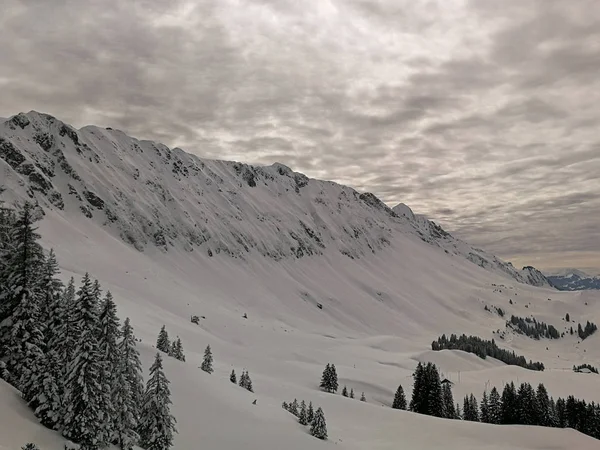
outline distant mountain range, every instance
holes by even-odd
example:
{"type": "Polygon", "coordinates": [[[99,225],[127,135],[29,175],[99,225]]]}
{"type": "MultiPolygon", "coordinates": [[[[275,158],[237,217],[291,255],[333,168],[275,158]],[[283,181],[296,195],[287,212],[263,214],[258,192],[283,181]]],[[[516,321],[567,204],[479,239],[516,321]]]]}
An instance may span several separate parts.
{"type": "Polygon", "coordinates": [[[581,290],[600,289],[600,276],[594,276],[577,269],[562,269],[564,270],[545,275],[548,280],[556,289],[570,291],[581,290]]]}

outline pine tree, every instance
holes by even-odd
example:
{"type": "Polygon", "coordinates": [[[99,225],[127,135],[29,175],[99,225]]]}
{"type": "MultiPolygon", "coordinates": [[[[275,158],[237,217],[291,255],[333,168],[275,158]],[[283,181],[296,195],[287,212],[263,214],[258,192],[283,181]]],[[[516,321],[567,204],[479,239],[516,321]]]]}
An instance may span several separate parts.
{"type": "Polygon", "coordinates": [[[282,408],[286,410],[286,412],[289,408],[289,405],[287,404],[288,403],[284,401],[282,404],[282,408]]]}
{"type": "Polygon", "coordinates": [[[463,414],[464,420],[468,421],[472,421],[476,422],[479,421],[479,414],[477,402],[473,394],[468,395],[470,396],[465,396],[463,404],[463,414]]]}
{"type": "Polygon", "coordinates": [[[419,362],[415,371],[413,374],[413,379],[414,381],[411,401],[409,406],[411,411],[419,413],[425,413],[425,409],[426,405],[423,396],[425,389],[425,378],[424,380],[425,371],[423,366],[421,362],[419,362]]]}
{"type": "Polygon", "coordinates": [[[350,393],[349,397],[352,399],[354,399],[355,398],[353,389],[352,387],[350,393]]]}
{"type": "Polygon", "coordinates": [[[201,365],[201,370],[202,370],[210,374],[212,374],[214,370],[212,366],[213,362],[213,358],[211,350],[210,345],[208,345],[205,350],[204,355],[204,357],[203,361],[201,365]]]}
{"type": "Polygon", "coordinates": [[[64,391],[62,377],[62,364],[55,350],[48,350],[42,357],[40,365],[40,370],[34,373],[25,383],[24,389],[28,392],[30,397],[29,404],[34,409],[34,413],[40,420],[42,424],[51,429],[59,429],[61,423],[63,410],[63,399],[64,391]]]}
{"type": "Polygon", "coordinates": [[[0,359],[6,360],[6,368],[21,389],[26,400],[30,401],[33,394],[20,386],[41,370],[44,344],[43,329],[40,310],[42,297],[41,282],[41,274],[45,261],[41,245],[37,241],[41,238],[34,227],[33,206],[26,202],[10,232],[11,251],[7,256],[3,273],[0,277],[5,287],[0,294],[0,359]]]}
{"type": "Polygon", "coordinates": [[[306,404],[304,400],[302,400],[300,405],[299,416],[298,414],[299,422],[302,425],[308,425],[307,413],[307,409],[306,404]]]}
{"type": "Polygon", "coordinates": [[[428,363],[426,367],[426,372],[425,376],[426,382],[427,408],[424,412],[429,415],[433,416],[442,417],[444,416],[444,408],[441,384],[439,373],[435,364],[428,363]]]}
{"type": "Polygon", "coordinates": [[[118,346],[118,353],[120,357],[118,368],[119,376],[126,381],[117,383],[119,389],[117,395],[119,398],[116,403],[117,414],[125,414],[120,419],[120,423],[117,427],[117,432],[121,434],[124,440],[132,435],[130,431],[135,429],[139,420],[144,391],[142,372],[142,367],[139,353],[136,347],[136,339],[129,318],[126,318],[121,331],[121,339],[118,346]]]}
{"type": "Polygon", "coordinates": [[[307,411],[307,422],[310,424],[312,424],[314,417],[314,412],[312,402],[309,402],[308,408],[307,411]]]}
{"type": "Polygon", "coordinates": [[[392,407],[393,409],[397,409],[406,410],[406,400],[404,392],[402,385],[399,385],[395,394],[394,401],[393,399],[392,407]]]}
{"type": "Polygon", "coordinates": [[[322,374],[320,385],[320,388],[325,391],[329,392],[329,388],[330,382],[329,383],[330,375],[330,364],[328,363],[325,368],[322,374]]]}
{"type": "Polygon", "coordinates": [[[513,382],[509,384],[505,385],[502,395],[501,400],[501,424],[518,424],[519,422],[517,408],[517,395],[515,386],[513,382]]]}
{"type": "Polygon", "coordinates": [[[41,274],[42,301],[40,311],[40,317],[43,317],[44,341],[43,347],[45,352],[40,361],[36,371],[32,371],[24,381],[21,387],[27,394],[30,406],[34,409],[34,413],[46,427],[53,429],[59,429],[62,418],[63,397],[64,393],[64,368],[65,362],[60,356],[58,349],[59,343],[62,338],[59,333],[61,323],[64,319],[64,309],[61,296],[62,283],[55,277],[58,272],[58,266],[53,252],[51,251],[43,267],[41,274]]]}
{"type": "Polygon", "coordinates": [[[361,400],[359,401],[366,402],[366,398],[364,392],[362,392],[360,399],[361,400]]]}
{"type": "Polygon", "coordinates": [[[548,393],[544,385],[541,382],[538,386],[536,393],[536,403],[538,410],[537,418],[538,425],[545,426],[552,426],[553,421],[552,417],[553,413],[551,407],[550,399],[549,398],[548,393]]]}
{"type": "Polygon", "coordinates": [[[114,420],[114,440],[122,450],[130,450],[140,437],[136,431],[139,422],[140,410],[143,394],[142,370],[138,352],[136,348],[135,339],[129,318],[124,322],[121,332],[122,337],[118,345],[119,361],[115,372],[115,390],[113,396],[113,405],[115,413],[114,420]]]}
{"type": "Polygon", "coordinates": [[[296,416],[300,415],[299,414],[298,409],[298,402],[296,398],[295,398],[291,404],[289,406],[289,412],[296,416]]]}
{"type": "Polygon", "coordinates": [[[170,353],[170,357],[171,356],[178,360],[185,362],[185,357],[181,340],[178,336],[177,340],[173,341],[170,353]]]}
{"type": "Polygon", "coordinates": [[[170,350],[170,343],[167,331],[165,325],[163,325],[159,333],[157,340],[156,348],[160,351],[169,354],[170,350]]]}
{"type": "MultiPolygon", "coordinates": [[[[114,409],[115,397],[117,393],[117,374],[120,361],[120,357],[118,353],[118,344],[121,337],[120,323],[117,314],[117,309],[111,293],[107,292],[106,296],[99,306],[98,337],[98,348],[103,366],[99,381],[105,393],[111,400],[109,405],[111,409],[104,411],[105,415],[113,420],[104,422],[107,428],[106,433],[111,440],[117,414],[114,409]]],[[[97,289],[95,284],[93,290],[97,289]]],[[[93,292],[94,299],[96,298],[93,292]]]]}
{"type": "Polygon", "coordinates": [[[232,371],[230,375],[230,381],[235,384],[237,384],[237,379],[234,368],[232,371]]]}
{"type": "Polygon", "coordinates": [[[40,322],[45,325],[43,331],[46,345],[54,338],[50,335],[57,330],[50,326],[53,316],[53,309],[57,306],[57,302],[60,298],[64,287],[62,282],[56,277],[60,272],[54,251],[51,249],[42,268],[41,279],[41,286],[42,296],[40,308],[40,322]]]}
{"type": "Polygon", "coordinates": [[[336,369],[334,364],[332,362],[330,369],[330,392],[337,392],[338,390],[338,378],[336,369]]]}
{"type": "Polygon", "coordinates": [[[493,387],[490,393],[488,404],[488,410],[489,422],[493,424],[500,424],[502,419],[502,407],[501,403],[500,396],[496,388],[497,387],[493,387]]]}
{"type": "Polygon", "coordinates": [[[491,423],[490,411],[489,410],[488,396],[487,391],[484,391],[481,402],[480,407],[480,416],[481,422],[487,423],[491,423]]]}
{"type": "Polygon", "coordinates": [[[456,419],[457,415],[451,387],[449,383],[445,383],[442,388],[442,401],[443,405],[444,413],[443,417],[450,419],[456,419]]]}
{"type": "Polygon", "coordinates": [[[38,446],[32,443],[27,443],[26,445],[22,446],[22,450],[40,450],[38,446]]]}
{"type": "Polygon", "coordinates": [[[239,386],[244,388],[251,392],[254,392],[252,382],[250,378],[249,374],[247,371],[243,371],[242,374],[239,379],[239,386]]]}
{"type": "Polygon", "coordinates": [[[253,392],[254,392],[253,387],[253,385],[250,377],[248,371],[246,371],[246,380],[245,387],[248,391],[253,392]]]}
{"type": "Polygon", "coordinates": [[[99,348],[97,339],[98,307],[92,291],[93,287],[89,275],[86,273],[79,291],[75,310],[73,311],[75,326],[79,334],[73,360],[69,362],[66,389],[67,394],[63,433],[66,437],[81,444],[84,449],[94,449],[107,445],[109,437],[106,423],[110,421],[106,413],[111,411],[111,398],[101,384],[100,380],[105,367],[99,348]]]}
{"type": "Polygon", "coordinates": [[[101,302],[101,296],[102,292],[100,284],[98,280],[96,279],[93,284],[92,291],[92,295],[97,306],[99,307],[101,302]]]}
{"type": "Polygon", "coordinates": [[[459,420],[463,420],[463,412],[461,411],[460,404],[458,403],[456,403],[456,410],[455,408],[456,415],[456,419],[459,420]]]}
{"type": "Polygon", "coordinates": [[[170,412],[170,407],[171,403],[170,396],[169,382],[163,371],[162,360],[160,353],[157,353],[153,364],[150,369],[150,376],[147,383],[144,395],[139,428],[140,442],[140,446],[147,450],[167,450],[172,446],[173,440],[173,434],[177,432],[175,426],[176,421],[170,412]]]}
{"type": "Polygon", "coordinates": [[[325,419],[324,414],[320,406],[316,411],[311,425],[310,434],[319,439],[323,439],[323,440],[327,439],[327,431],[325,419]]]}
{"type": "Polygon", "coordinates": [[[342,390],[342,396],[347,397],[348,397],[348,393],[347,388],[344,384],[344,386],[342,390]]]}

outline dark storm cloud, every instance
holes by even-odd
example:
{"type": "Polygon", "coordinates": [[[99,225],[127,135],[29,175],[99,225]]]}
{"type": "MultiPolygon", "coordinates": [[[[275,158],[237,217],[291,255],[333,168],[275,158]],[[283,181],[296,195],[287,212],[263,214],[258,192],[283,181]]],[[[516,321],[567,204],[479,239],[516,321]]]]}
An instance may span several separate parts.
{"type": "Polygon", "coordinates": [[[569,265],[600,268],[600,242],[597,225],[600,214],[600,143],[596,135],[600,122],[600,13],[595,1],[522,0],[422,1],[396,0],[150,0],[126,2],[114,0],[54,0],[44,1],[4,0],[0,22],[5,40],[0,49],[0,116],[33,109],[50,113],[79,127],[89,123],[119,128],[140,138],[156,139],[206,157],[265,164],[277,161],[315,177],[330,179],[375,193],[391,205],[402,201],[464,238],[514,261],[549,267],[569,265]]]}

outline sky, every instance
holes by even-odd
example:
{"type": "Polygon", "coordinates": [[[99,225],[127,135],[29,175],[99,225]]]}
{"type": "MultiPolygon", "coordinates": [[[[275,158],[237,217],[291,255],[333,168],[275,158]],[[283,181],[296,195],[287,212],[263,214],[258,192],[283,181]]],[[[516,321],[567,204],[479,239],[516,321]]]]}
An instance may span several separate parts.
{"type": "Polygon", "coordinates": [[[4,38],[0,50],[0,117],[36,109],[79,127],[89,124],[119,128],[136,137],[157,140],[202,156],[264,165],[280,162],[311,177],[332,180],[375,194],[391,206],[401,202],[428,216],[459,237],[515,263],[549,270],[572,266],[600,274],[600,7],[595,0],[131,0],[3,0],[0,24],[4,38]]]}

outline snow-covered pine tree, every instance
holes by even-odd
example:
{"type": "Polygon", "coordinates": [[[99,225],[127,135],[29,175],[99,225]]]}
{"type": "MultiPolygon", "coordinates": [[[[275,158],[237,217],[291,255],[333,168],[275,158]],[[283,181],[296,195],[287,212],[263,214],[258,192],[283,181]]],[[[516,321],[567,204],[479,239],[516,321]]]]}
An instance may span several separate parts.
{"type": "Polygon", "coordinates": [[[496,387],[492,387],[488,401],[488,414],[490,423],[495,424],[501,424],[502,412],[500,395],[496,387]]]}
{"type": "Polygon", "coordinates": [[[330,387],[331,367],[329,363],[328,363],[325,368],[322,374],[322,376],[320,384],[320,388],[325,391],[330,393],[330,387]]]}
{"type": "Polygon", "coordinates": [[[309,424],[311,424],[314,418],[314,411],[312,403],[313,402],[309,402],[308,408],[307,411],[307,420],[309,424]]]}
{"type": "Polygon", "coordinates": [[[245,389],[251,392],[254,392],[253,387],[252,381],[249,375],[248,371],[246,371],[245,384],[245,389]]]}
{"type": "Polygon", "coordinates": [[[552,426],[552,413],[550,403],[550,401],[547,390],[541,382],[538,386],[536,393],[536,401],[539,413],[538,420],[538,424],[542,426],[552,426]]]}
{"type": "Polygon", "coordinates": [[[106,445],[111,437],[108,433],[106,423],[110,422],[108,414],[112,411],[110,393],[105,390],[101,383],[104,367],[103,358],[99,350],[97,337],[98,317],[98,306],[93,291],[93,286],[90,276],[86,273],[83,279],[81,288],[78,292],[73,315],[74,325],[78,333],[78,339],[74,354],[74,359],[69,362],[66,387],[66,413],[64,418],[63,433],[66,437],[81,444],[83,449],[95,449],[106,445]]]}
{"type": "Polygon", "coordinates": [[[296,398],[295,397],[293,401],[289,406],[289,412],[296,416],[300,415],[299,414],[298,409],[298,402],[296,398]]]}
{"type": "Polygon", "coordinates": [[[353,388],[351,388],[349,397],[352,399],[354,399],[355,398],[353,388]]]}
{"type": "Polygon", "coordinates": [[[430,416],[444,417],[444,410],[443,395],[441,386],[441,382],[438,370],[435,364],[431,363],[428,363],[425,370],[425,376],[427,393],[426,391],[427,401],[426,399],[427,408],[424,412],[430,416]]]}
{"type": "Polygon", "coordinates": [[[288,403],[284,401],[282,404],[282,408],[286,410],[286,412],[289,408],[289,407],[288,403]]]}
{"type": "MultiPolygon", "coordinates": [[[[13,210],[5,206],[2,200],[0,200],[0,285],[5,285],[5,281],[1,277],[5,270],[7,258],[13,252],[14,244],[11,239],[11,233],[16,221],[16,218],[13,210]]],[[[4,190],[0,185],[0,196],[4,190]]],[[[2,295],[0,292],[0,306],[2,303],[1,299],[2,295]]]]}
{"type": "Polygon", "coordinates": [[[456,410],[455,408],[456,415],[456,419],[459,420],[463,420],[463,412],[461,411],[460,404],[458,403],[456,403],[456,410]]]}
{"type": "Polygon", "coordinates": [[[62,282],[56,277],[60,272],[54,251],[51,249],[42,268],[41,279],[41,287],[42,296],[40,308],[40,320],[44,327],[44,331],[45,343],[48,344],[53,339],[51,334],[57,330],[50,326],[53,314],[53,310],[57,305],[57,300],[59,300],[64,287],[62,282]]]}
{"type": "Polygon", "coordinates": [[[490,413],[489,408],[488,396],[487,391],[484,391],[480,405],[480,418],[481,422],[486,423],[491,423],[490,413]]]}
{"type": "Polygon", "coordinates": [[[325,440],[328,436],[327,433],[327,429],[324,415],[323,410],[319,407],[316,411],[311,425],[310,434],[317,438],[325,440]]]}
{"type": "Polygon", "coordinates": [[[212,374],[214,370],[212,366],[213,362],[213,358],[212,353],[210,346],[211,345],[208,345],[205,350],[204,354],[204,358],[202,363],[201,366],[201,370],[202,370],[210,374],[212,374]]]}
{"type": "MultiPolygon", "coordinates": [[[[43,335],[43,325],[40,320],[41,287],[40,276],[45,260],[42,247],[37,241],[40,237],[33,225],[34,221],[33,206],[26,202],[10,232],[11,250],[6,258],[4,270],[0,277],[4,285],[0,298],[0,358],[6,361],[6,368],[17,385],[27,380],[39,370],[43,353],[44,342],[43,335]]],[[[22,392],[28,402],[31,396],[29,392],[22,392]]]]}
{"type": "Polygon", "coordinates": [[[337,392],[338,390],[338,377],[336,369],[335,364],[332,363],[330,367],[330,392],[337,392]]]}
{"type": "Polygon", "coordinates": [[[442,387],[442,399],[444,410],[444,417],[450,419],[454,419],[458,418],[456,412],[455,405],[452,392],[451,387],[449,383],[445,383],[442,387]]]}
{"type": "Polygon", "coordinates": [[[402,385],[399,385],[395,394],[394,401],[393,399],[392,407],[393,409],[397,409],[406,410],[406,400],[404,392],[402,385]]]}
{"type": "MultiPolygon", "coordinates": [[[[100,308],[102,291],[99,281],[96,279],[93,284],[92,290],[92,294],[96,304],[99,309],[100,308]]],[[[98,314],[101,312],[98,308],[98,314]]]]}
{"type": "Polygon", "coordinates": [[[167,450],[172,446],[173,440],[173,434],[177,432],[175,427],[176,419],[171,415],[170,410],[171,401],[170,396],[169,382],[163,371],[162,360],[160,353],[157,353],[153,364],[150,369],[150,376],[148,380],[142,406],[139,430],[140,440],[139,445],[147,450],[167,450]]]}
{"type": "Polygon", "coordinates": [[[347,388],[344,384],[344,386],[342,390],[342,396],[347,397],[348,397],[348,393],[347,388]]]}
{"type": "Polygon", "coordinates": [[[409,407],[411,411],[419,413],[425,413],[424,408],[425,404],[424,397],[423,393],[425,392],[425,372],[424,367],[421,362],[419,362],[413,376],[414,381],[413,386],[411,402],[409,407]]]}
{"type": "Polygon", "coordinates": [[[230,382],[237,384],[237,379],[236,374],[234,369],[232,369],[232,371],[230,375],[230,382]]]}
{"type": "Polygon", "coordinates": [[[245,388],[246,388],[247,378],[246,372],[247,371],[243,370],[241,375],[239,379],[239,386],[245,388]]]}
{"type": "Polygon", "coordinates": [[[360,399],[361,400],[359,401],[366,402],[366,398],[364,392],[362,392],[360,399]]]}
{"type": "Polygon", "coordinates": [[[304,400],[302,400],[300,406],[299,414],[298,415],[299,423],[302,425],[308,425],[307,410],[306,404],[304,400]]]}
{"type": "MultiPolygon", "coordinates": [[[[113,300],[112,294],[108,291],[99,306],[98,339],[98,348],[103,365],[103,369],[99,380],[105,393],[112,401],[107,405],[112,409],[116,400],[117,388],[117,374],[120,361],[120,356],[118,353],[118,344],[121,337],[120,323],[118,318],[116,305],[113,300]]],[[[108,438],[112,439],[112,431],[115,427],[116,410],[111,409],[104,412],[112,420],[107,420],[105,424],[107,428],[106,433],[108,438]]]]}
{"type": "Polygon", "coordinates": [[[172,350],[172,356],[177,360],[185,362],[185,357],[181,340],[178,335],[177,340],[173,341],[172,350]]]}
{"type": "Polygon", "coordinates": [[[171,349],[169,340],[168,333],[166,330],[165,325],[163,325],[159,333],[157,340],[156,348],[161,351],[165,353],[169,354],[171,349]]]}
{"type": "Polygon", "coordinates": [[[140,412],[144,391],[142,376],[142,368],[130,319],[126,318],[121,331],[121,339],[118,345],[119,360],[116,372],[116,388],[113,398],[115,414],[114,427],[115,425],[114,436],[115,441],[122,450],[130,450],[139,438],[136,430],[139,424],[140,412]]]}
{"type": "MultiPolygon", "coordinates": [[[[30,404],[34,409],[35,414],[46,427],[53,429],[59,429],[65,412],[65,385],[68,372],[68,362],[73,359],[75,348],[75,337],[72,314],[75,292],[74,281],[73,277],[63,292],[58,295],[49,295],[52,299],[47,312],[48,316],[44,335],[46,351],[42,363],[42,371],[35,376],[31,376],[27,382],[32,390],[32,400],[30,404]]],[[[53,282],[50,275],[54,271],[46,267],[46,285],[51,287],[46,293],[58,285],[53,282]]]]}

